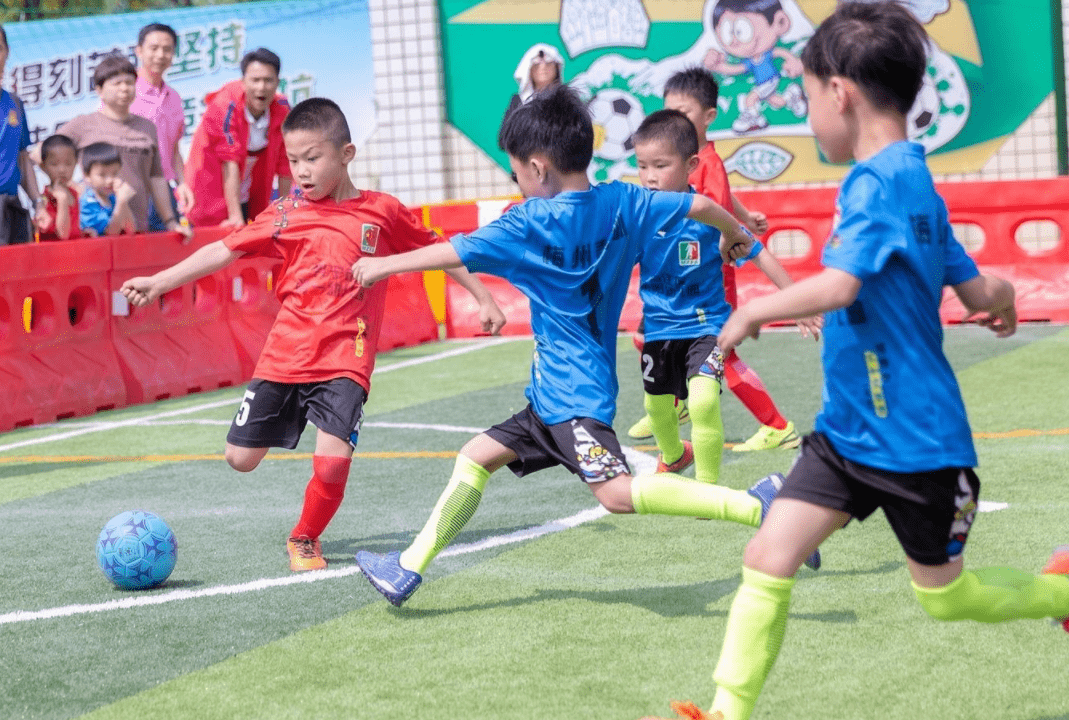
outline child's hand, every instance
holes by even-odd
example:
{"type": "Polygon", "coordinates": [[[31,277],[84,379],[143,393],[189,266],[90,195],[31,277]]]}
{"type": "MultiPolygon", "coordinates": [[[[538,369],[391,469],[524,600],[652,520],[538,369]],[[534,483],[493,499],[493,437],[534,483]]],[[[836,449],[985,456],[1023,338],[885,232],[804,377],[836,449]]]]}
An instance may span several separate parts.
{"type": "Polygon", "coordinates": [[[812,336],[815,340],[819,340],[823,325],[823,315],[818,315],[810,317],[798,319],[796,323],[799,328],[802,337],[812,336]]]}
{"type": "Polygon", "coordinates": [[[760,324],[755,324],[749,319],[746,307],[743,306],[733,312],[723,327],[718,337],[717,342],[725,357],[729,356],[734,349],[747,337],[758,338],[760,330],[760,324]]]}
{"type": "Polygon", "coordinates": [[[725,263],[733,263],[748,256],[752,249],[755,239],[751,232],[742,225],[738,225],[736,229],[726,233],[722,233],[720,243],[720,250],[722,258],[725,263]]]}
{"type": "Polygon", "coordinates": [[[769,227],[767,217],[764,213],[756,211],[751,211],[748,220],[745,224],[750,231],[756,235],[763,235],[767,232],[769,227]]]}
{"type": "Polygon", "coordinates": [[[505,316],[495,301],[491,298],[486,302],[480,304],[480,320],[483,331],[493,335],[499,335],[502,327],[506,324],[507,320],[505,316]]]}
{"type": "Polygon", "coordinates": [[[145,306],[157,299],[161,293],[154,276],[150,277],[137,277],[130,279],[123,283],[120,291],[127,299],[132,304],[139,307],[145,306]]]}
{"type": "Polygon", "coordinates": [[[51,187],[51,191],[57,202],[57,206],[69,208],[73,200],[73,195],[70,190],[66,185],[57,184],[51,187]]]}
{"type": "Polygon", "coordinates": [[[357,260],[352,267],[352,272],[354,280],[363,287],[370,287],[376,282],[385,278],[389,274],[382,271],[382,258],[364,257],[357,260]]]}
{"type": "Polygon", "coordinates": [[[130,184],[123,180],[117,179],[113,187],[117,202],[128,202],[136,195],[136,191],[130,184]]]}
{"type": "MultiPolygon", "coordinates": [[[[986,327],[992,331],[1000,338],[1008,337],[1014,334],[1017,326],[1017,313],[1014,305],[1011,305],[1006,308],[1000,310],[992,311],[976,319],[976,323],[982,327],[986,327]]],[[[975,314],[965,318],[968,320],[975,316],[975,314]]]]}

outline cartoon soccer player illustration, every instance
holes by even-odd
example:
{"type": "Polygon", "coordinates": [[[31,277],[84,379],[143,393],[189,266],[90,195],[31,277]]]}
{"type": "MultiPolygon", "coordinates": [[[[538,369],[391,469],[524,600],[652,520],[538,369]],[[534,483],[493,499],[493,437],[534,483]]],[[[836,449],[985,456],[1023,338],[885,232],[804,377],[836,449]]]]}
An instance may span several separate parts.
{"type": "Polygon", "coordinates": [[[800,86],[793,82],[780,94],[779,87],[781,76],[792,78],[800,77],[802,70],[801,60],[777,43],[791,30],[791,20],[779,0],[718,0],[712,9],[712,25],[725,52],[712,47],[706,53],[704,63],[707,68],[717,74],[734,76],[751,73],[754,88],[746,95],[745,104],[732,126],[734,132],[743,133],[766,128],[769,124],[762,111],[762,102],[774,109],[788,107],[797,118],[806,116],[808,108],[800,86]],[[782,72],[775,64],[775,57],[783,60],[782,72]],[[728,56],[739,58],[741,63],[729,63],[728,56]]]}

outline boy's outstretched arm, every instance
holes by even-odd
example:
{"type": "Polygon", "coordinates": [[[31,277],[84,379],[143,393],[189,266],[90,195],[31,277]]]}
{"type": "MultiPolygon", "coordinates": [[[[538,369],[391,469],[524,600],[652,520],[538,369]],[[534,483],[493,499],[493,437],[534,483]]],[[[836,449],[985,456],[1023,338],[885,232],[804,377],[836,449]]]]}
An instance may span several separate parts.
{"type": "Polygon", "coordinates": [[[353,278],[362,286],[367,287],[394,274],[430,270],[446,270],[463,267],[463,263],[450,242],[441,242],[404,253],[382,257],[362,257],[352,265],[353,278]]]}
{"type": "Polygon", "coordinates": [[[718,345],[726,356],[747,337],[756,338],[762,325],[771,321],[803,318],[848,306],[853,303],[861,286],[861,281],[847,272],[832,268],[826,268],[821,273],[803,280],[773,294],[752,300],[736,310],[725,324],[719,336],[718,345]]]}
{"type": "Polygon", "coordinates": [[[969,313],[966,320],[979,313],[987,314],[977,320],[978,324],[992,330],[999,337],[1007,337],[1015,333],[1017,318],[1015,306],[1015,290],[1011,283],[999,277],[981,274],[965,282],[952,286],[955,292],[969,313]]]}
{"type": "Polygon", "coordinates": [[[479,316],[483,331],[493,335],[498,335],[506,322],[506,318],[489,291],[481,281],[462,267],[456,268],[450,268],[445,270],[454,280],[468,291],[478,302],[480,310],[479,316]]]}
{"type": "Polygon", "coordinates": [[[756,235],[763,235],[768,229],[768,225],[767,216],[763,213],[750,210],[743,205],[733,193],[730,195],[732,206],[732,212],[738,220],[756,235]]]}
{"type": "Polygon", "coordinates": [[[754,237],[728,212],[714,201],[703,195],[695,194],[690,209],[687,214],[687,218],[715,227],[721,231],[720,251],[724,262],[731,262],[747,256],[752,248],[754,237]]]}
{"type": "MultiPolygon", "coordinates": [[[[771,252],[765,247],[752,261],[780,290],[784,289],[794,284],[793,280],[787,272],[771,252]]],[[[823,316],[818,314],[813,316],[801,318],[796,321],[803,337],[811,334],[817,340],[823,327],[823,316]]]]}
{"type": "Polygon", "coordinates": [[[134,306],[144,306],[155,300],[161,295],[181,285],[222,269],[244,254],[228,248],[220,239],[199,249],[185,259],[168,268],[148,277],[135,277],[124,282],[120,291],[134,306]]]}

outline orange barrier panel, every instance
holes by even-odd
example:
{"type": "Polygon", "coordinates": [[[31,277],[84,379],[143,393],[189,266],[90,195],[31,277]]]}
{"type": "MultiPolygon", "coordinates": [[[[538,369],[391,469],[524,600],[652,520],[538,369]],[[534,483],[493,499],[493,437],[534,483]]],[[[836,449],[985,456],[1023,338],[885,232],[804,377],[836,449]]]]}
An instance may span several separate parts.
{"type": "Polygon", "coordinates": [[[56,243],[4,247],[0,267],[0,382],[0,430],[80,415],[126,405],[128,398],[111,341],[108,272],[112,261],[108,240],[83,240],[76,244],[56,243]]]}
{"type": "MultiPolygon", "coordinates": [[[[232,290],[226,273],[220,272],[177,288],[161,297],[157,303],[142,308],[128,307],[129,314],[113,316],[113,341],[131,403],[140,403],[243,383],[245,378],[234,336],[228,324],[227,308],[232,290]]],[[[196,249],[227,235],[227,229],[212,228],[198,231],[192,243],[183,246],[175,233],[149,236],[116,236],[110,239],[112,251],[112,288],[116,290],[130,277],[152,274],[183,259],[196,249]]]]}
{"type": "Polygon", "coordinates": [[[378,351],[382,352],[401,347],[407,347],[439,339],[438,323],[435,318],[424,286],[422,273],[408,273],[389,277],[382,325],[378,341],[378,351]]]}

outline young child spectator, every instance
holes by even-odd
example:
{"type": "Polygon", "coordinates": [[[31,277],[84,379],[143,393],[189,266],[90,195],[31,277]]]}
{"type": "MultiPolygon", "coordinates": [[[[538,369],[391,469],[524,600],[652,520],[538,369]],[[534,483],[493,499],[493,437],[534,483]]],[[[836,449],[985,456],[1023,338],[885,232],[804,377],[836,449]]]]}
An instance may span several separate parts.
{"type": "MultiPolygon", "coordinates": [[[[758,235],[767,231],[767,221],[762,213],[751,212],[731,193],[726,171],[713,143],[706,138],[706,131],[717,115],[718,84],[712,74],[701,68],[691,68],[675,74],[665,84],[664,97],[666,109],[678,110],[690,119],[698,133],[699,163],[690,176],[689,181],[696,191],[709,197],[734,214],[745,225],[758,235]]],[[[794,425],[781,414],[757,374],[733,352],[725,360],[725,376],[729,388],[762,425],[757,432],[745,442],[732,448],[735,452],[797,447],[799,440],[794,425]]],[[[791,283],[789,276],[771,252],[763,252],[753,261],[779,288],[791,283]]],[[[723,271],[726,300],[733,308],[737,301],[734,267],[725,264],[723,271]]],[[[799,323],[803,335],[811,333],[815,336],[819,333],[820,321],[818,317],[799,323]]],[[[645,429],[641,426],[633,429],[634,437],[645,429]]]]}
{"type": "Polygon", "coordinates": [[[772,480],[761,481],[747,493],[664,474],[633,477],[612,428],[617,393],[616,344],[618,322],[640,247],[661,228],[675,225],[688,217],[722,230],[720,250],[723,257],[737,258],[749,253],[754,239],[725,211],[703,195],[651,191],[625,182],[590,186],[586,172],[593,153],[594,132],[589,113],[575,91],[562,84],[539,93],[505,117],[498,141],[509,157],[513,175],[527,201],[472,234],[454,236],[450,242],[387,258],[362,258],[353,266],[353,275],[366,287],[402,271],[464,267],[506,278],[530,299],[535,352],[525,410],[473,438],[459,452],[451,478],[426,524],[406,551],[383,555],[360,551],[356,560],[373,586],[395,605],[400,605],[417,589],[428,564],[459,533],[475,511],[490,474],[507,465],[519,477],[561,464],[584,481],[602,506],[614,513],[647,513],[724,519],[756,527],[762,521],[764,504],[775,494],[772,480]]]}
{"type": "Polygon", "coordinates": [[[749,718],[784,638],[795,573],[808,553],[852,518],[862,520],[881,507],[904,552],[914,594],[928,615],[943,621],[972,620],[986,623],[1054,617],[1069,631],[1069,546],[1058,547],[1040,575],[999,566],[965,571],[962,554],[978,508],[980,483],[973,469],[977,459],[960,389],[943,350],[939,309],[943,288],[949,285],[972,314],[1000,337],[1012,335],[1017,324],[1012,284],[982,273],[954,237],[944,202],[936,192],[922,146],[908,141],[906,116],[920,90],[927,65],[928,35],[910,11],[898,2],[842,2],[809,39],[802,56],[812,129],[825,156],[833,163],[855,162],[840,186],[834,227],[823,251],[824,271],[781,291],[745,304],[730,317],[719,337],[725,352],[771,321],[827,312],[823,353],[824,405],[766,520],[745,550],[742,583],[731,606],[720,659],[713,676],[718,686],[710,715],[685,713],[684,717],[732,720],[749,718]]]}
{"type": "MultiPolygon", "coordinates": [[[[434,243],[440,239],[393,196],[354,188],[346,168],[356,153],[345,116],[333,101],[314,97],[293,107],[282,128],[289,163],[298,191],[271,204],[250,225],[200,249],[181,262],[150,277],[128,279],[120,289],[134,305],[143,306],[173,288],[219,270],[248,253],[284,259],[275,289],[282,304],[227,438],[226,460],[242,473],[255,469],[271,447],[295,448],[308,420],[318,428],[312,465],[301,514],[286,544],[293,572],[326,568],[319,538],[342,502],[370,384],[386,300],[386,284],[365,291],[351,276],[350,267],[360,257],[389,255],[434,243]]],[[[483,329],[496,334],[506,320],[484,286],[468,272],[458,268],[449,274],[478,299],[483,329]]]]}
{"type": "MultiPolygon", "coordinates": [[[[643,302],[645,333],[641,364],[645,393],[644,403],[660,453],[657,472],[679,473],[694,462],[697,481],[715,483],[719,478],[724,433],[719,400],[724,376],[724,358],[717,345],[717,335],[732,310],[725,298],[721,259],[717,250],[720,231],[691,221],[661,227],[640,250],[640,296],[643,302]],[[680,440],[676,401],[687,400],[693,426],[691,442],[680,440]]],[[[647,117],[633,136],[640,180],[645,187],[657,191],[692,192],[688,179],[699,165],[697,131],[687,116],[676,110],[660,110],[647,117]]],[[[757,240],[751,252],[737,264],[768,254],[757,240]]],[[[781,288],[792,284],[786,273],[771,273],[770,278],[781,288]]]]}
{"type": "Polygon", "coordinates": [[[81,152],[81,162],[86,184],[86,188],[82,198],[79,220],[81,228],[87,236],[100,236],[136,232],[130,204],[136,193],[131,185],[121,178],[121,155],[116,147],[108,143],[98,142],[86,146],[81,152]]]}
{"type": "Polygon", "coordinates": [[[77,152],[73,141],[62,135],[53,135],[43,140],[40,151],[42,159],[41,168],[50,181],[42,193],[46,200],[42,212],[38,217],[38,238],[40,242],[76,239],[82,237],[79,222],[79,200],[77,192],[71,183],[77,162],[77,152]]]}
{"type": "Polygon", "coordinates": [[[121,178],[133,188],[134,195],[128,200],[137,232],[148,232],[148,209],[150,196],[163,216],[163,223],[169,231],[178,232],[187,239],[193,235],[191,229],[182,225],[171,211],[171,192],[162,170],[155,126],[151,121],[130,112],[130,108],[135,98],[136,69],[126,57],[113,53],[100,60],[93,73],[94,86],[101,100],[100,110],[73,118],[56,131],[71,138],[80,150],[94,143],[103,142],[112,144],[121,154],[121,178]]]}

